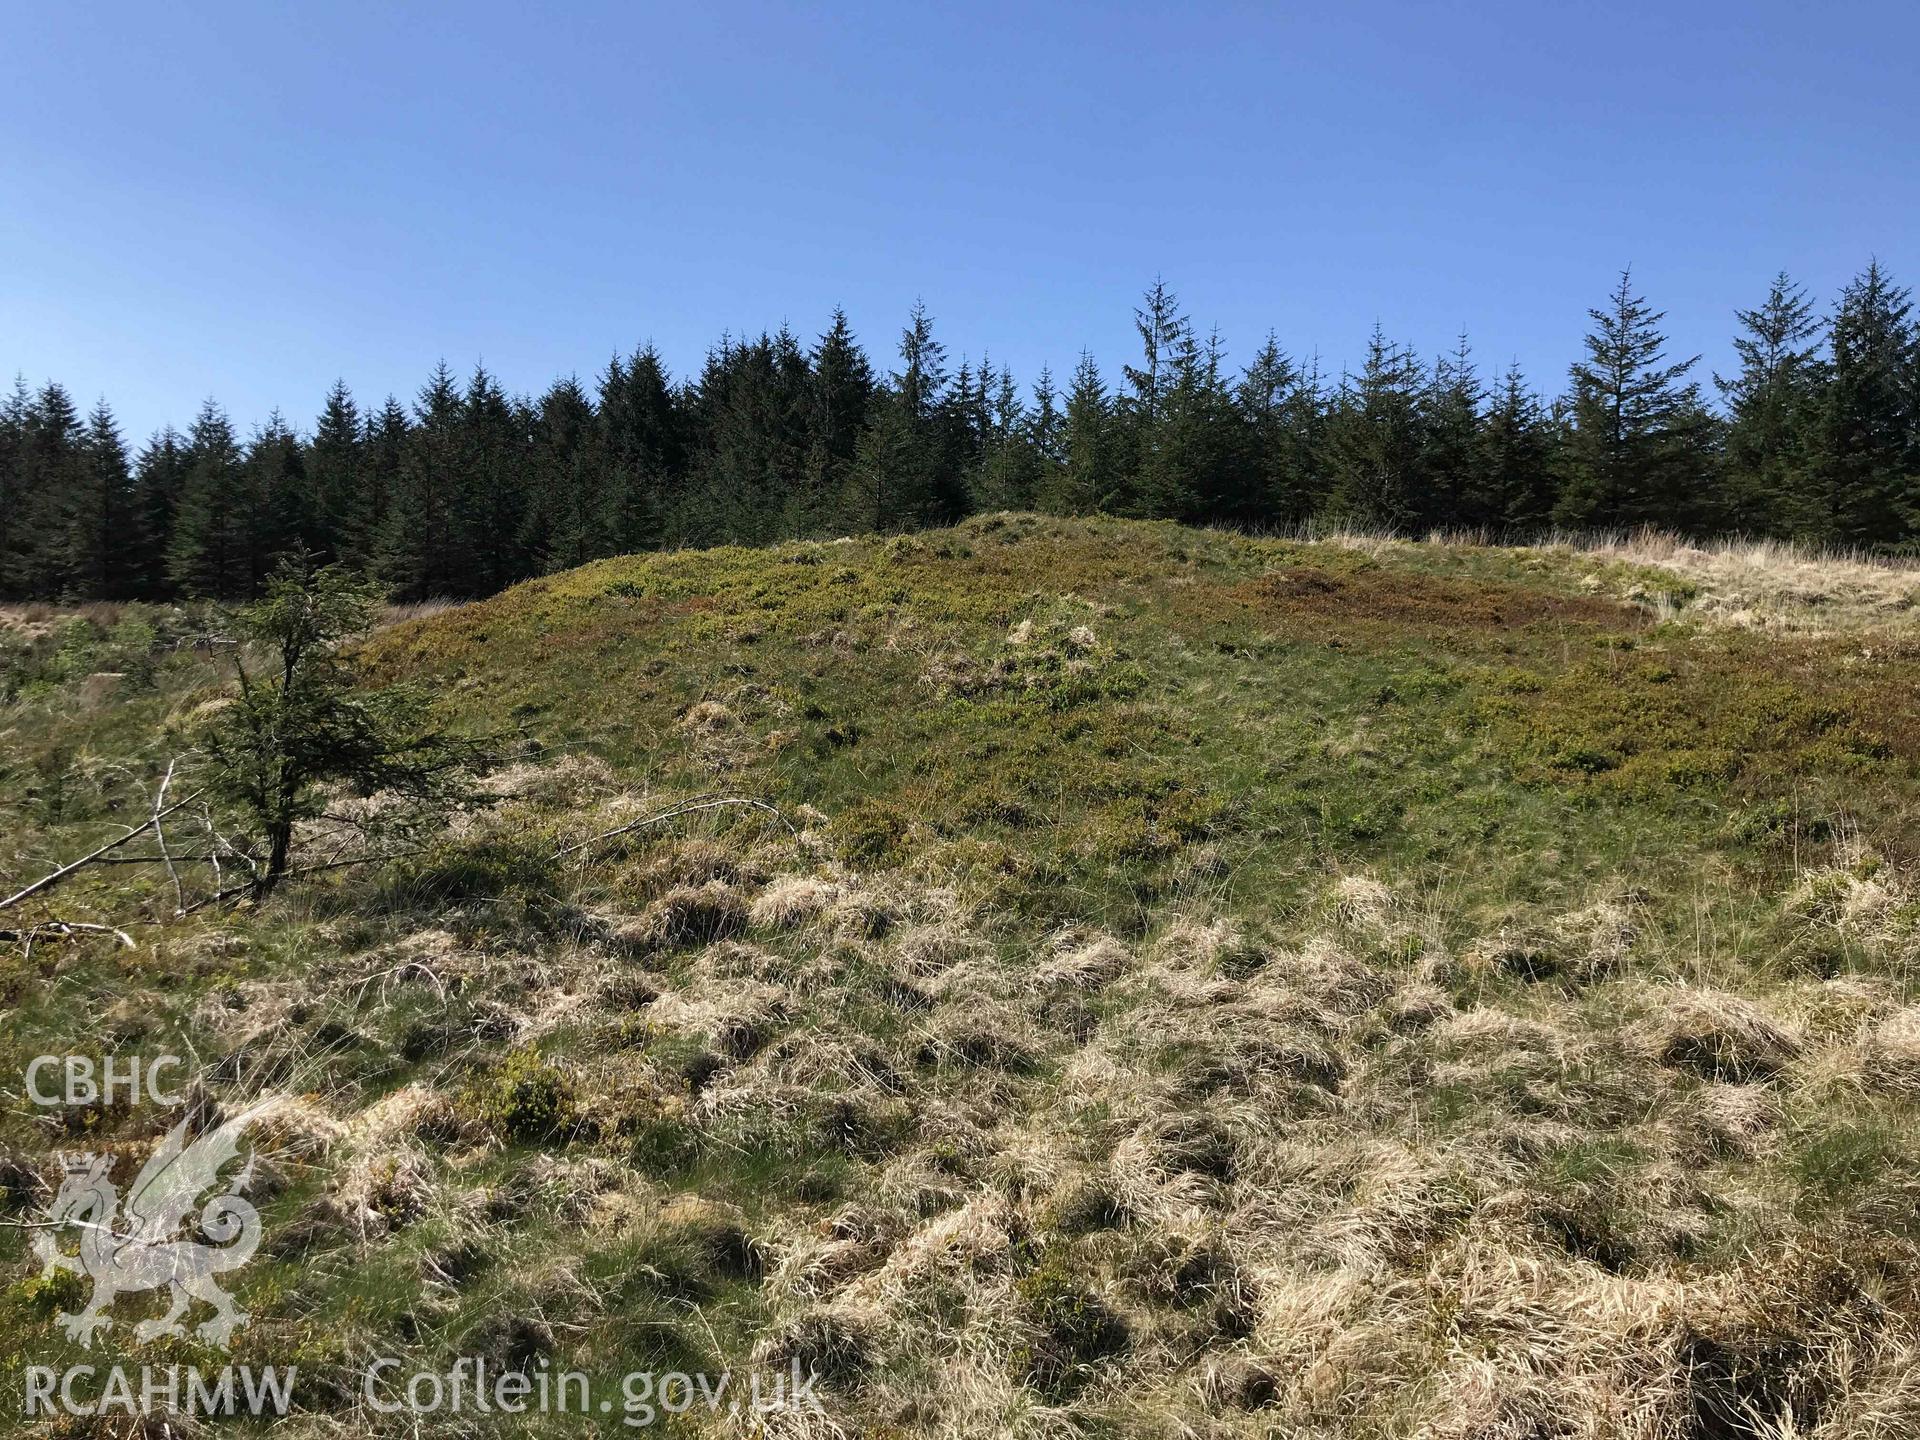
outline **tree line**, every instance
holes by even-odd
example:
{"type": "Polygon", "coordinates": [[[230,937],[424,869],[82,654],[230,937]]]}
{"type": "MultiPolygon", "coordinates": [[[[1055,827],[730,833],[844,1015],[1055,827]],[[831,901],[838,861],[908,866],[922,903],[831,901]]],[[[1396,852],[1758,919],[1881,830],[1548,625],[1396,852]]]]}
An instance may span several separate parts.
{"type": "Polygon", "coordinates": [[[1737,532],[1899,553],[1920,543],[1920,332],[1909,293],[1873,262],[1823,312],[1784,274],[1755,308],[1737,312],[1736,373],[1710,377],[1717,403],[1626,273],[1600,308],[1562,394],[1543,399],[1516,367],[1484,375],[1466,342],[1430,362],[1375,328],[1359,369],[1330,378],[1268,336],[1243,366],[1231,367],[1218,332],[1202,336],[1162,282],[1135,309],[1140,352],[1113,384],[1086,352],[1063,382],[1044,369],[1028,389],[990,359],[953,365],[924,307],[916,305],[884,369],[862,348],[841,311],[810,346],[787,330],[719,341],[697,374],[677,381],[652,346],[612,360],[591,389],[568,376],[536,398],[511,395],[482,367],[463,380],[440,363],[412,402],[364,407],[338,382],[305,434],[275,413],[245,438],[211,400],[183,434],[168,426],[132,455],[105,401],[84,416],[62,386],[16,384],[0,408],[0,594],[10,598],[156,599],[254,596],[289,553],[369,572],[402,598],[467,597],[605,555],[648,549],[935,526],[1000,508],[1150,517],[1258,528],[1329,522],[1398,530],[1479,529],[1507,536],[1652,525],[1696,536],[1737,532]]]}

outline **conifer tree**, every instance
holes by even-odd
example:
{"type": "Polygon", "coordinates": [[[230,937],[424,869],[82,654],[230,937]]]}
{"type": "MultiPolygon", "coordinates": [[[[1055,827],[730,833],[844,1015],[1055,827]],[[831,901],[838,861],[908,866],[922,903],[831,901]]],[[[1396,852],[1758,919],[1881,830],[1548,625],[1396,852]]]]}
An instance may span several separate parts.
{"type": "Polygon", "coordinates": [[[204,403],[188,435],[187,464],[168,547],[168,577],[176,592],[190,597],[238,597],[247,594],[253,579],[253,508],[244,493],[244,455],[227,416],[211,398],[204,403]]]}
{"type": "Polygon", "coordinates": [[[1543,534],[1551,523],[1557,492],[1553,466],[1553,436],[1547,413],[1515,362],[1510,365],[1488,406],[1481,433],[1479,478],[1470,493],[1470,503],[1479,523],[1521,538],[1543,534]]]}
{"type": "Polygon", "coordinates": [[[1026,407],[1021,401],[1012,372],[1003,366],[994,377],[994,390],[986,416],[982,455],[970,507],[976,511],[1027,510],[1033,508],[1041,469],[1040,457],[1035,448],[1026,407]]]}
{"type": "Polygon", "coordinates": [[[836,498],[843,490],[874,400],[875,381],[870,361],[856,341],[844,311],[836,306],[828,330],[820,336],[811,355],[810,400],[807,415],[807,453],[803,483],[796,491],[793,522],[797,534],[815,534],[827,523],[836,498]]]}
{"type": "Polygon", "coordinates": [[[1817,538],[1824,529],[1824,508],[1815,492],[1820,416],[1826,381],[1817,341],[1823,327],[1803,289],[1782,272],[1776,276],[1761,307],[1735,312],[1744,332],[1733,341],[1742,366],[1733,378],[1714,377],[1728,407],[1724,489],[1728,499],[1728,522],[1736,527],[1817,538]]]}
{"type": "Polygon", "coordinates": [[[1190,522],[1213,517],[1234,524],[1252,523],[1259,515],[1258,489],[1249,446],[1225,378],[1225,351],[1217,331],[1202,344],[1188,334],[1174,358],[1170,383],[1163,390],[1160,416],[1152,444],[1141,453],[1136,505],[1140,513],[1190,522]]]}
{"type": "Polygon", "coordinates": [[[1180,312],[1177,299],[1161,277],[1157,277],[1134,312],[1134,323],[1141,342],[1141,364],[1124,368],[1124,375],[1132,390],[1125,406],[1144,430],[1150,432],[1160,420],[1165,394],[1182,359],[1190,354],[1193,337],[1190,320],[1180,312]]]}
{"type": "Polygon", "coordinates": [[[412,426],[406,408],[395,396],[388,395],[380,408],[365,419],[362,445],[361,484],[358,499],[350,511],[340,543],[342,558],[356,570],[373,571],[380,567],[393,498],[399,492],[412,426]]]}
{"type": "Polygon", "coordinates": [[[172,427],[167,425],[144,446],[136,459],[133,483],[133,501],[138,550],[127,562],[135,577],[135,594],[142,599],[161,599],[175,593],[168,569],[170,539],[175,532],[175,517],[193,461],[189,442],[172,427]]]}
{"type": "Polygon", "coordinates": [[[1455,351],[1437,360],[1423,402],[1420,469],[1423,484],[1416,500],[1414,523],[1423,527],[1483,526],[1497,521],[1481,502],[1479,491],[1483,460],[1480,450],[1481,413],[1487,394],[1475,367],[1465,332],[1458,337],[1455,351]]]}
{"type": "Polygon", "coordinates": [[[368,525],[363,512],[369,483],[363,471],[365,431],[360,413],[344,380],[336,380],[326,398],[306,455],[306,472],[311,487],[309,549],[322,564],[339,559],[361,568],[369,561],[361,545],[368,525]]]}
{"type": "Polygon", "coordinates": [[[859,440],[854,461],[849,469],[842,496],[843,523],[853,532],[884,532],[907,529],[923,524],[932,504],[925,463],[926,443],[917,430],[906,400],[896,391],[888,391],[876,400],[859,440]]]}
{"type": "Polygon", "coordinates": [[[1826,514],[1825,539],[1847,545],[1893,545],[1913,535],[1920,524],[1920,406],[1915,380],[1920,364],[1910,293],[1893,281],[1876,259],[1843,290],[1831,324],[1831,383],[1827,391],[1819,471],[1826,514]]]}
{"type": "Polygon", "coordinates": [[[948,522],[964,513],[966,477],[949,464],[953,420],[949,405],[944,345],[933,336],[932,319],[923,303],[916,300],[898,345],[900,368],[891,374],[889,385],[873,398],[842,495],[843,523],[859,530],[892,531],[948,522]]]}
{"type": "Polygon", "coordinates": [[[534,422],[532,500],[528,513],[539,518],[539,540],[531,555],[540,570],[569,568],[610,551],[610,539],[603,527],[607,515],[596,486],[605,469],[600,432],[591,402],[577,380],[570,376],[554,384],[537,405],[534,422]]]}
{"type": "Polygon", "coordinates": [[[1124,432],[1128,453],[1122,467],[1126,480],[1123,495],[1114,496],[1124,513],[1160,515],[1179,514],[1191,504],[1190,478],[1183,470],[1183,457],[1166,453],[1170,438],[1167,432],[1169,398],[1184,382],[1188,401],[1195,395],[1194,371],[1201,362],[1194,330],[1165,281],[1157,277],[1134,312],[1135,328],[1140,340],[1140,364],[1122,367],[1129,390],[1123,394],[1117,411],[1125,419],[1124,432]]]}
{"type": "Polygon", "coordinates": [[[898,346],[901,368],[890,376],[897,411],[913,440],[905,456],[911,472],[899,478],[895,502],[902,507],[900,522],[883,528],[950,523],[966,512],[965,458],[956,452],[954,426],[948,405],[950,380],[946,367],[946,347],[934,335],[932,318],[922,300],[916,300],[898,346]]]}
{"type": "Polygon", "coordinates": [[[651,344],[636,351],[624,364],[616,357],[601,380],[597,417],[602,431],[601,448],[608,468],[602,504],[601,530],[615,554],[636,551],[659,541],[667,509],[677,499],[684,466],[684,430],[679,406],[663,359],[651,344]]]}
{"type": "Polygon", "coordinates": [[[287,422],[276,409],[250,442],[242,467],[238,495],[246,509],[247,574],[243,594],[257,594],[283,554],[304,553],[314,524],[302,448],[287,422]]]}
{"type": "Polygon", "coordinates": [[[1038,498],[1044,509],[1057,514],[1088,514],[1117,511],[1125,498],[1118,456],[1115,416],[1100,371],[1090,352],[1082,351],[1071,381],[1061,425],[1060,462],[1049,485],[1043,487],[1038,498]]]}
{"type": "Polygon", "coordinates": [[[19,497],[13,549],[12,585],[21,594],[52,599],[70,592],[70,514],[74,495],[85,486],[84,427],[70,395],[61,385],[50,381],[39,390],[25,412],[16,485],[19,497]]]}
{"type": "Polygon", "coordinates": [[[1711,491],[1710,426],[1696,383],[1684,380],[1699,357],[1668,363],[1662,312],[1655,312],[1632,289],[1630,271],[1623,271],[1607,308],[1589,311],[1596,328],[1586,338],[1587,359],[1572,366],[1571,429],[1562,453],[1564,476],[1555,516],[1557,523],[1577,527],[1629,527],[1647,524],[1694,530],[1709,525],[1721,506],[1711,491]]]}
{"type": "Polygon", "coordinates": [[[57,590],[63,594],[120,600],[134,598],[139,592],[138,560],[145,547],[143,516],[137,506],[125,446],[109,406],[101,399],[91,413],[79,438],[79,462],[74,472],[78,484],[61,508],[65,533],[60,548],[57,590]]]}
{"type": "MultiPolygon", "coordinates": [[[[476,593],[492,593],[527,575],[532,567],[523,539],[532,492],[536,489],[526,419],[483,365],[476,367],[462,400],[460,417],[466,468],[464,495],[477,573],[472,586],[476,593]]],[[[572,378],[560,382],[591,412],[572,378]]],[[[596,527],[587,527],[590,538],[596,527]]]]}
{"type": "Polygon", "coordinates": [[[1234,397],[1244,429],[1258,524],[1296,525],[1308,519],[1323,502],[1322,456],[1323,400],[1317,368],[1302,368],[1280,346],[1271,332],[1243,375],[1234,397]]]}
{"type": "Polygon", "coordinates": [[[469,486],[470,456],[463,398],[445,361],[439,362],[415,403],[415,422],[407,434],[397,482],[382,530],[378,569],[392,582],[398,599],[425,599],[475,594],[477,570],[469,486]]]}
{"type": "Polygon", "coordinates": [[[26,434],[32,398],[24,375],[16,375],[12,391],[4,402],[0,402],[0,596],[26,595],[26,578],[22,572],[23,555],[16,553],[16,547],[25,547],[27,511],[25,483],[25,456],[26,434]]]}
{"type": "Polygon", "coordinates": [[[1421,519],[1423,437],[1421,400],[1427,377],[1409,349],[1389,340],[1376,324],[1360,376],[1344,378],[1328,421],[1327,454],[1330,488],[1325,511],[1337,523],[1399,530],[1421,519]]]}

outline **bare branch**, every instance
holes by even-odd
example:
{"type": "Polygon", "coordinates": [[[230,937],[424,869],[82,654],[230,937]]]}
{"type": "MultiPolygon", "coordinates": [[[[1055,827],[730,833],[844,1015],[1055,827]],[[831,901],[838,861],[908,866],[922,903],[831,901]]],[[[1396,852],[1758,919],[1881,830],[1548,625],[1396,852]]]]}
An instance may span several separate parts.
{"type": "Polygon", "coordinates": [[[82,857],[61,867],[12,895],[0,900],[0,910],[7,909],[36,894],[43,892],[99,858],[112,852],[153,828],[168,815],[182,808],[197,797],[197,793],[162,809],[157,805],[153,816],[117,839],[82,857]]]}
{"type": "Polygon", "coordinates": [[[111,936],[128,949],[138,949],[137,944],[127,933],[115,927],[100,924],[51,920],[41,922],[16,930],[0,930],[0,942],[22,942],[29,950],[39,939],[55,939],[87,934],[102,934],[111,936]]]}
{"type": "Polygon", "coordinates": [[[779,809],[767,802],[749,797],[720,796],[697,798],[635,821],[624,824],[557,851],[554,858],[559,859],[620,835],[631,833],[686,814],[726,807],[740,807],[760,810],[779,820],[789,833],[797,837],[799,832],[779,809]]]}
{"type": "Polygon", "coordinates": [[[167,792],[172,782],[178,761],[177,757],[170,760],[165,774],[156,792],[151,823],[159,850],[175,892],[176,900],[175,916],[179,916],[184,911],[185,901],[181,879],[171,856],[168,851],[162,822],[164,805],[167,792]]]}
{"type": "MultiPolygon", "coordinates": [[[[284,879],[310,875],[363,865],[381,863],[407,858],[421,852],[416,849],[387,854],[359,856],[292,868],[284,872],[284,879]]],[[[256,892],[256,883],[251,881],[226,888],[199,900],[186,907],[182,914],[190,915],[204,908],[256,892]]]]}

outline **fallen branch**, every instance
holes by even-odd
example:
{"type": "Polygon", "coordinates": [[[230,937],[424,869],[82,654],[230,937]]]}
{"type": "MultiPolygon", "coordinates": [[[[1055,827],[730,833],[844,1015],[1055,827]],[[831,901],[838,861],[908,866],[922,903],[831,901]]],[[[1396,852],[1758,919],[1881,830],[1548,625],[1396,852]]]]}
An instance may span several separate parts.
{"type": "Polygon", "coordinates": [[[158,787],[153,804],[153,813],[150,821],[161,856],[174,890],[176,899],[175,917],[184,912],[185,904],[184,891],[178,870],[168,849],[162,821],[166,795],[172,783],[178,762],[177,758],[169,761],[166,772],[158,787]]]}
{"type": "Polygon", "coordinates": [[[720,797],[703,797],[685,802],[644,818],[624,824],[557,851],[554,858],[560,859],[609,839],[636,831],[686,814],[726,807],[752,808],[762,811],[779,820],[789,833],[797,837],[799,832],[779,809],[767,802],[747,797],[724,796],[720,797]]]}
{"type": "MultiPolygon", "coordinates": [[[[383,863],[406,858],[421,853],[418,849],[393,853],[356,857],[291,868],[283,874],[282,879],[315,874],[361,865],[383,863]]],[[[180,914],[186,917],[204,908],[255,892],[258,887],[256,881],[250,880],[244,883],[222,889],[187,906],[180,914]]]]}
{"type": "Polygon", "coordinates": [[[197,797],[197,793],[162,809],[157,808],[153,816],[124,835],[85,856],[59,868],[23,889],[0,901],[0,910],[5,910],[36,894],[43,892],[89,864],[114,851],[155,827],[168,815],[184,807],[197,797]]]}

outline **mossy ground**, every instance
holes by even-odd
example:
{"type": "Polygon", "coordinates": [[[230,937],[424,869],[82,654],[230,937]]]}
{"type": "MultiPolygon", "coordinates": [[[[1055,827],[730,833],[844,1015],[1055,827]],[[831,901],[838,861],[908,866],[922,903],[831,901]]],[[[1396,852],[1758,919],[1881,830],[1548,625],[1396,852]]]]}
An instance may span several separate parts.
{"type": "MultiPolygon", "coordinates": [[[[372,677],[430,683],[458,719],[519,749],[491,805],[403,864],[317,879],[263,906],[170,921],[171,895],[145,867],[95,872],[59,893],[61,915],[131,925],[141,949],[45,943],[0,968],[6,1071],[45,1051],[192,1053],[212,1094],[292,1096],[271,1137],[265,1253],[240,1273],[244,1355],[314,1376],[312,1431],[380,1429],[355,1396],[368,1352],[441,1367],[466,1352],[594,1372],[812,1363],[847,1431],[1697,1436],[1888,1433],[1919,1421],[1908,1358],[1920,1305],[1916,1155],[1920,633],[1899,613],[1786,633],[1712,622],[1711,583],[1622,557],[1445,545],[1300,544],[1139,524],[997,516],[925,536],[614,559],[380,632],[365,650],[372,677]],[[749,810],[706,811],[562,857],[564,846],[684,798],[715,791],[771,801],[800,833],[749,810]]],[[[4,731],[5,871],[26,877],[130,823],[222,681],[216,661],[184,652],[127,674],[72,631],[22,650],[4,731]]],[[[42,1166],[55,1143],[140,1155],[165,1117],[120,1109],[35,1117],[20,1105],[3,1122],[13,1152],[42,1166]]],[[[24,1245],[8,1239],[7,1371],[70,1358],[24,1245]]]]}

